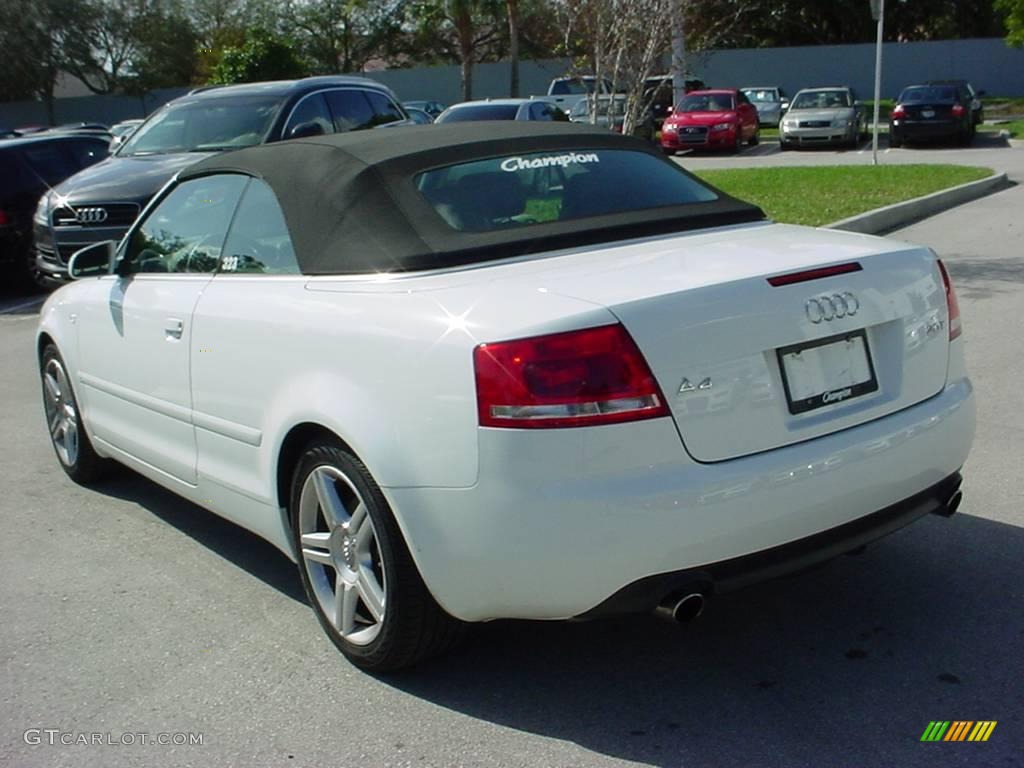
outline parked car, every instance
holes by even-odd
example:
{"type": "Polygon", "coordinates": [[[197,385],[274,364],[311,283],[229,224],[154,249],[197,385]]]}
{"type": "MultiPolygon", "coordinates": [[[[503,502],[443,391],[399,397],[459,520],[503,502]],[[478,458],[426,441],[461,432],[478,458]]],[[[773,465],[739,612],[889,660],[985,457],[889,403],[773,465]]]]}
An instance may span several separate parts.
{"type": "Polygon", "coordinates": [[[120,238],[148,200],[177,172],[210,154],[285,139],[364,129],[408,120],[390,89],[365,78],[334,76],[306,78],[301,80],[201,88],[171,102],[149,117],[107,160],[68,179],[42,198],[34,220],[37,267],[46,284],[55,285],[66,279],[66,260],[78,249],[95,242],[120,238]],[[87,221],[76,212],[85,208],[95,213],[87,221]]]}
{"type": "Polygon", "coordinates": [[[57,291],[42,308],[36,340],[46,418],[59,464],[74,482],[94,482],[112,459],[269,540],[297,563],[308,600],[328,636],[358,666],[376,670],[400,668],[451,646],[465,623],[500,619],[567,619],[651,611],[675,621],[694,618],[709,597],[748,582],[797,570],[857,549],[929,512],[952,515],[975,424],[956,294],[944,268],[927,247],[851,233],[774,224],[760,210],[709,187],[641,140],[574,125],[501,123],[423,126],[403,133],[372,131],[259,146],[209,158],[181,172],[149,205],[118,245],[99,244],[75,254],[69,269],[77,281],[57,291]],[[713,410],[694,404],[714,392],[713,410]]]}
{"type": "Polygon", "coordinates": [[[552,121],[569,122],[569,116],[554,103],[540,99],[510,99],[492,99],[464,102],[448,107],[434,122],[439,123],[447,123],[473,121],[504,121],[508,120],[529,121],[552,121]]]}
{"type": "Polygon", "coordinates": [[[867,135],[867,117],[861,101],[857,97],[852,88],[841,86],[803,89],[795,95],[780,124],[780,149],[785,150],[793,147],[816,146],[834,144],[856,147],[860,140],[867,135]]]}
{"type": "Polygon", "coordinates": [[[925,83],[927,85],[951,85],[966,92],[970,100],[973,124],[975,127],[984,122],[984,116],[983,103],[980,98],[986,95],[985,89],[975,89],[971,83],[965,80],[952,79],[948,80],[930,80],[925,83]]]}
{"type": "Polygon", "coordinates": [[[404,105],[407,116],[412,122],[421,125],[430,124],[434,122],[434,118],[428,113],[421,109],[404,105]]]}
{"type": "Polygon", "coordinates": [[[663,150],[668,153],[684,149],[690,149],[738,151],[743,141],[755,146],[759,141],[760,130],[756,109],[738,89],[716,89],[691,92],[685,96],[682,102],[663,123],[660,142],[663,150]]]}
{"type": "MultiPolygon", "coordinates": [[[[618,133],[622,133],[626,115],[627,97],[623,94],[618,94],[613,97],[597,97],[593,99],[582,100],[575,105],[569,115],[569,121],[596,125],[618,133]]],[[[648,109],[643,111],[631,134],[651,141],[654,135],[653,118],[651,111],[648,109]]]]}
{"type": "Polygon", "coordinates": [[[32,249],[32,216],[41,197],[51,188],[82,169],[98,163],[108,156],[108,142],[104,139],[86,135],[38,133],[28,137],[7,139],[0,143],[0,266],[26,287],[31,287],[35,261],[32,249]]]}
{"type": "MultiPolygon", "coordinates": [[[[673,80],[670,74],[652,76],[646,79],[643,98],[645,104],[649,104],[653,125],[653,134],[661,130],[665,119],[671,114],[674,103],[674,97],[673,80]]],[[[705,82],[697,78],[686,78],[684,82],[684,93],[689,93],[696,90],[706,90],[705,82]]]]}
{"type": "Polygon", "coordinates": [[[783,112],[788,108],[789,102],[783,88],[776,86],[750,86],[739,89],[756,108],[758,112],[759,121],[762,126],[778,127],[783,112]]]}
{"type": "Polygon", "coordinates": [[[549,85],[548,91],[546,95],[531,97],[537,99],[547,101],[557,105],[561,110],[567,113],[580,101],[591,95],[610,95],[614,92],[611,80],[588,75],[582,76],[569,76],[554,78],[549,85]]]}
{"type": "Polygon", "coordinates": [[[972,115],[972,99],[970,93],[963,86],[945,85],[916,85],[904,88],[890,112],[889,125],[890,145],[897,148],[906,142],[937,139],[954,140],[963,145],[970,144],[976,130],[972,115]]]}
{"type": "Polygon", "coordinates": [[[112,147],[116,148],[120,144],[124,143],[131,135],[144,121],[143,119],[129,119],[115,124],[109,129],[112,136],[112,147]]]}
{"type": "Polygon", "coordinates": [[[436,119],[446,108],[447,106],[437,101],[411,101],[402,103],[408,112],[409,109],[419,109],[430,115],[432,120],[436,119]]]}

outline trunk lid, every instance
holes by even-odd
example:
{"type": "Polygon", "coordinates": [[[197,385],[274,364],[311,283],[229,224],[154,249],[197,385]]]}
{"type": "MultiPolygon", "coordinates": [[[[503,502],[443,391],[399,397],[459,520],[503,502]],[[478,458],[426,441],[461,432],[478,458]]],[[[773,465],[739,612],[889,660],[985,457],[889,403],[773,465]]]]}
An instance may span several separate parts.
{"type": "Polygon", "coordinates": [[[944,286],[933,255],[925,249],[856,234],[778,225],[755,226],[647,241],[587,254],[586,260],[568,259],[558,267],[548,261],[544,282],[545,290],[605,306],[624,324],[646,358],[665,395],[687,451],[697,461],[716,462],[765,451],[820,436],[885,416],[936,395],[945,384],[949,343],[944,286]],[[837,264],[857,264],[858,270],[784,285],[771,285],[766,277],[837,264]]]}

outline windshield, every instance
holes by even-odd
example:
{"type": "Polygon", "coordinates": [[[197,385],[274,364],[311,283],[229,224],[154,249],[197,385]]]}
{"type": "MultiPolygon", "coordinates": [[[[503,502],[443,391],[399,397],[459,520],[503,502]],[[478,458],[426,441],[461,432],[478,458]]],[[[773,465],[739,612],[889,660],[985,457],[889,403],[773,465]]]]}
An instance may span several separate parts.
{"type": "Polygon", "coordinates": [[[716,194],[673,164],[644,152],[621,150],[583,150],[567,152],[550,152],[501,157],[453,165],[419,174],[415,180],[417,188],[449,226],[458,231],[483,232],[632,211],[717,200],[716,194]]]}
{"type": "Polygon", "coordinates": [[[693,94],[685,96],[677,112],[715,112],[726,111],[734,109],[732,96],[727,94],[702,94],[696,95],[693,94]]]}
{"type": "Polygon", "coordinates": [[[746,89],[742,92],[751,102],[760,103],[772,103],[780,101],[778,93],[775,89],[746,89]]]}
{"type": "Polygon", "coordinates": [[[849,92],[844,90],[823,91],[803,92],[796,95],[790,109],[830,109],[852,107],[849,92]]]}
{"type": "Polygon", "coordinates": [[[575,78],[556,81],[552,84],[550,91],[550,95],[576,95],[590,93],[594,92],[595,84],[595,79],[581,79],[575,78]]]}
{"type": "Polygon", "coordinates": [[[436,122],[441,123],[467,121],[514,120],[519,110],[519,104],[508,105],[484,104],[450,109],[441,115],[436,122]]]}
{"type": "Polygon", "coordinates": [[[902,103],[911,102],[951,102],[956,100],[956,92],[953,87],[949,87],[931,86],[933,87],[910,87],[905,89],[899,97],[898,101],[902,103]]]}
{"type": "Polygon", "coordinates": [[[122,147],[117,156],[123,156],[212,151],[242,148],[262,143],[281,104],[281,98],[263,96],[197,100],[170,107],[140,127],[122,147]]]}

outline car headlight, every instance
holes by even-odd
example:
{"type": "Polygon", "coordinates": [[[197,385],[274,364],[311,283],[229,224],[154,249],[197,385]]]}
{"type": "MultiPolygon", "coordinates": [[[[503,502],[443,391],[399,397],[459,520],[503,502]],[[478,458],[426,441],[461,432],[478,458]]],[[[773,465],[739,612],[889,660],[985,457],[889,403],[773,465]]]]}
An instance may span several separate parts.
{"type": "Polygon", "coordinates": [[[711,129],[713,131],[720,131],[729,130],[732,126],[732,124],[728,122],[724,122],[722,123],[714,124],[711,129]]]}
{"type": "Polygon", "coordinates": [[[55,192],[51,189],[41,197],[34,213],[34,221],[45,226],[49,226],[49,217],[54,205],[55,192]]]}
{"type": "Polygon", "coordinates": [[[668,133],[676,133],[678,129],[676,125],[667,123],[663,125],[663,129],[662,127],[663,132],[668,133]]]}
{"type": "Polygon", "coordinates": [[[848,126],[850,121],[848,118],[837,118],[833,120],[833,127],[840,128],[844,128],[848,126]]]}

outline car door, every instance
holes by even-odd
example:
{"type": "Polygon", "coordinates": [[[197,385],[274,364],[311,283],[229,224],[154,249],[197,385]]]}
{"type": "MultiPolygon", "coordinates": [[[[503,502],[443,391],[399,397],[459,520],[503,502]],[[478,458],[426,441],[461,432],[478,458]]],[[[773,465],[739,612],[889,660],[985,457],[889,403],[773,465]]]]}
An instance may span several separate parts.
{"type": "Polygon", "coordinates": [[[225,234],[247,178],[236,174],[220,174],[181,182],[166,192],[125,237],[119,249],[119,274],[96,278],[77,318],[79,341],[79,375],[89,424],[96,439],[185,483],[196,483],[196,452],[189,371],[192,315],[197,301],[217,268],[225,234]]]}
{"type": "Polygon", "coordinates": [[[740,133],[744,140],[749,140],[755,135],[758,125],[758,119],[756,109],[742,92],[737,92],[737,109],[740,127],[740,133]]]}

